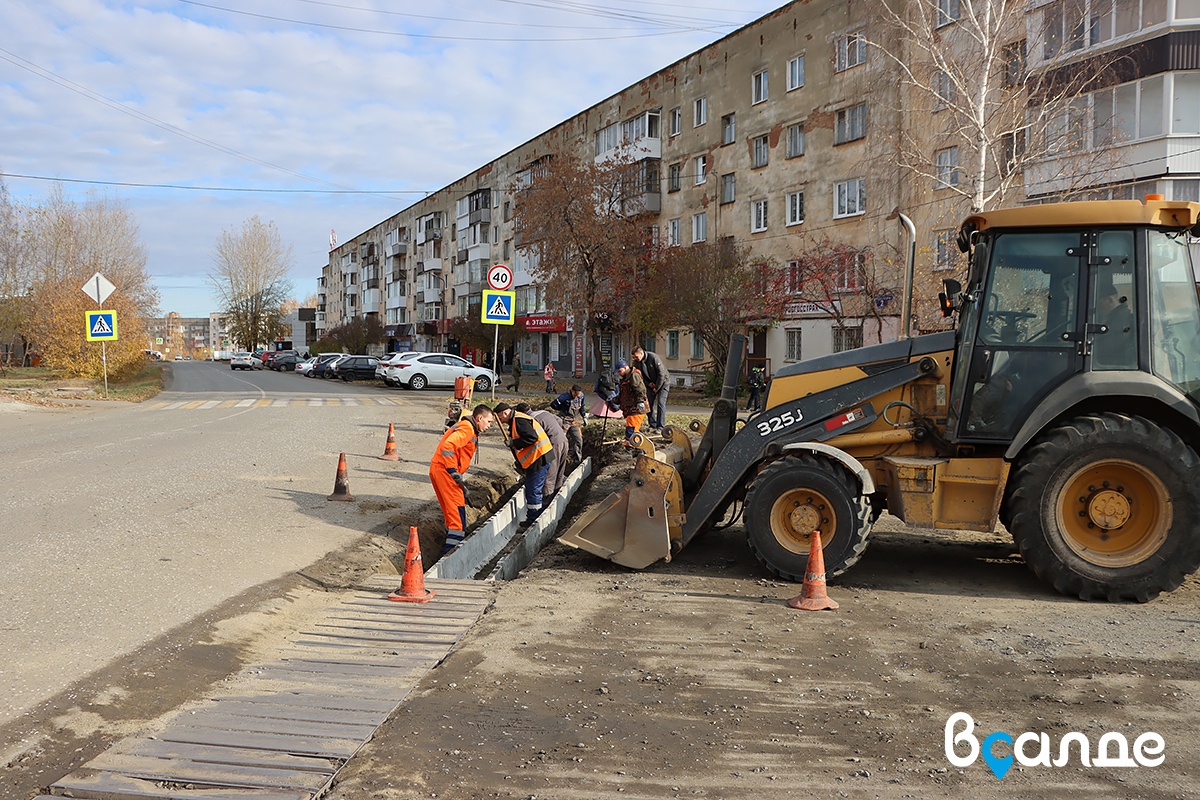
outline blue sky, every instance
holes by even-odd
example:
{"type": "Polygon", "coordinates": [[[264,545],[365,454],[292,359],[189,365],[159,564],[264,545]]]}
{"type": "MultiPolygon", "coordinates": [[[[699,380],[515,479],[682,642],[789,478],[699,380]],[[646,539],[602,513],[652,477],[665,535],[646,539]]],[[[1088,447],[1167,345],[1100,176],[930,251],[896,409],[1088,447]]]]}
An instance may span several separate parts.
{"type": "Polygon", "coordinates": [[[781,0],[702,0],[698,3],[619,0],[461,0],[454,2],[355,0],[0,0],[0,174],[15,199],[37,203],[52,186],[42,178],[61,179],[68,196],[79,199],[100,189],[124,200],[136,216],[165,311],[200,317],[216,309],[205,281],[218,235],[255,214],[275,223],[294,251],[293,292],[301,300],[314,292],[332,228],[342,242],[580,111],[785,3],[781,0]],[[100,186],[85,182],[110,182],[148,186],[100,186]],[[163,184],[206,189],[167,189],[163,184]]]}

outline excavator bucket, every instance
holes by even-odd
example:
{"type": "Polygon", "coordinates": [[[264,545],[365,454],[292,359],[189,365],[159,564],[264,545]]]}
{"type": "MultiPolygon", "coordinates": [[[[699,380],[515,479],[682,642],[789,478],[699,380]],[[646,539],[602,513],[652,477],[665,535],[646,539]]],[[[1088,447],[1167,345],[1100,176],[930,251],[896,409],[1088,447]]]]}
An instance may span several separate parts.
{"type": "Polygon", "coordinates": [[[628,484],[622,491],[614,493],[576,520],[569,530],[559,538],[560,542],[586,551],[633,569],[643,569],[660,560],[671,561],[673,538],[677,549],[683,517],[679,474],[673,466],[639,453],[628,484]]]}

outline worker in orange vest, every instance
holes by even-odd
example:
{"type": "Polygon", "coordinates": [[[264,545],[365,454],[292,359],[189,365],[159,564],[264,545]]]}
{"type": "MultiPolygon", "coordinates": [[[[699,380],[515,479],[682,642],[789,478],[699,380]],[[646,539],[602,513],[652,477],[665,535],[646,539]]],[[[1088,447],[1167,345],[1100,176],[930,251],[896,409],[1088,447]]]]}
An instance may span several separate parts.
{"type": "Polygon", "coordinates": [[[431,461],[429,475],[443,513],[447,534],[443,555],[447,554],[463,541],[466,522],[465,474],[477,449],[478,436],[489,428],[493,419],[493,411],[485,405],[477,405],[471,415],[463,418],[446,430],[438,443],[431,461]]]}
{"type": "Polygon", "coordinates": [[[551,440],[540,424],[528,414],[518,412],[502,401],[494,407],[494,412],[514,454],[518,470],[525,476],[526,524],[532,523],[541,511],[543,499],[543,491],[550,464],[549,456],[553,448],[551,440]]]}

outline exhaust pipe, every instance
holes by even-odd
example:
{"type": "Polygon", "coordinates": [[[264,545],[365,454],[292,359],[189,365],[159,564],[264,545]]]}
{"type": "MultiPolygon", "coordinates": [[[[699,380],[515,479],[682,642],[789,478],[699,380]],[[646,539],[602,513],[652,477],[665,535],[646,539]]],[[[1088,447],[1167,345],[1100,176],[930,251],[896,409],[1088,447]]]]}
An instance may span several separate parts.
{"type": "Polygon", "coordinates": [[[902,213],[898,213],[899,219],[909,233],[910,243],[903,296],[903,306],[902,310],[903,318],[900,326],[899,335],[902,340],[911,338],[911,318],[912,298],[915,273],[916,235],[915,226],[909,217],[902,213]]]}

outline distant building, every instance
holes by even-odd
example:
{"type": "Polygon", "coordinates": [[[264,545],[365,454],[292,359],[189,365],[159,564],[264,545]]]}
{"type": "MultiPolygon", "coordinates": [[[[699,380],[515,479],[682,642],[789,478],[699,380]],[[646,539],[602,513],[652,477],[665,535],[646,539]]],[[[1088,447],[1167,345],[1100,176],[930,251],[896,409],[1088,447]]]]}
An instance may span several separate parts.
{"type": "Polygon", "coordinates": [[[166,360],[170,360],[176,355],[204,358],[209,354],[211,337],[211,317],[191,318],[182,317],[177,312],[170,312],[164,317],[147,320],[148,349],[161,352],[166,360]]]}

